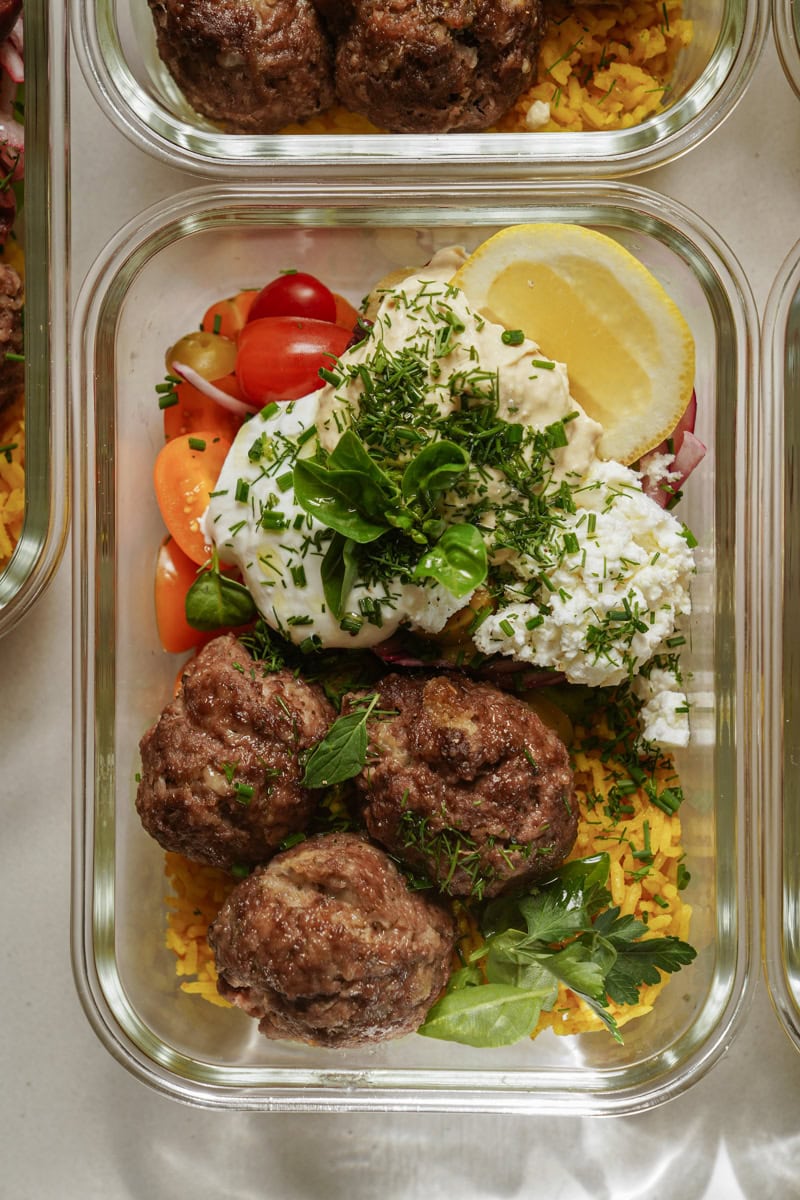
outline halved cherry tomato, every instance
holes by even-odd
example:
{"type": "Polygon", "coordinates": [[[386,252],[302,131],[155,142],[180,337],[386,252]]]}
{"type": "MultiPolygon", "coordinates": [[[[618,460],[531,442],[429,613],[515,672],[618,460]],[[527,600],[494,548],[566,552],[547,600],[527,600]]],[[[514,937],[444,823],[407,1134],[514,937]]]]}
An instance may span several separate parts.
{"type": "Polygon", "coordinates": [[[235,341],[247,321],[252,304],[259,293],[257,289],[246,289],[231,297],[217,302],[209,307],[204,316],[201,327],[204,331],[217,333],[235,341]]]}
{"type": "Polygon", "coordinates": [[[168,536],[160,546],[156,565],[155,588],[156,619],[159,638],[164,650],[171,653],[180,653],[202,644],[208,635],[191,627],[185,618],[185,603],[186,595],[197,577],[198,566],[180,548],[172,537],[168,536]]]}
{"type": "Polygon", "coordinates": [[[202,431],[179,436],[167,442],[157,456],[154,468],[154,482],[157,501],[166,527],[185,554],[198,565],[205,563],[211,551],[199,523],[209,503],[209,495],[214,488],[232,442],[212,430],[202,431]]]}
{"type": "Polygon", "coordinates": [[[259,404],[297,399],[323,386],[324,381],[318,374],[320,368],[332,369],[336,359],[350,342],[350,331],[324,321],[286,316],[264,317],[248,323],[240,335],[236,372],[243,395],[250,403],[259,404]]]}
{"type": "MultiPolygon", "coordinates": [[[[181,653],[201,646],[227,632],[246,629],[250,626],[226,626],[204,631],[193,628],[186,619],[186,596],[199,574],[198,567],[180,548],[172,537],[168,536],[160,546],[157,559],[155,581],[155,603],[157,627],[160,641],[164,650],[171,653],[181,653]]],[[[225,567],[225,574],[236,574],[234,567],[225,567]]]]}
{"type": "MultiPolygon", "coordinates": [[[[242,418],[228,410],[184,380],[174,387],[178,402],[163,409],[165,436],[167,440],[185,434],[210,430],[232,442],[242,423],[242,418]]],[[[242,399],[236,376],[232,374],[214,382],[214,386],[237,399],[242,399]]]]}
{"type": "Polygon", "coordinates": [[[338,293],[333,293],[336,307],[335,323],[352,331],[357,327],[361,315],[347,299],[338,293]]]}
{"type": "Polygon", "coordinates": [[[328,287],[313,275],[295,271],[281,275],[274,279],[261,290],[252,305],[248,318],[249,322],[267,317],[296,316],[316,319],[336,323],[336,304],[334,296],[328,287]]]}

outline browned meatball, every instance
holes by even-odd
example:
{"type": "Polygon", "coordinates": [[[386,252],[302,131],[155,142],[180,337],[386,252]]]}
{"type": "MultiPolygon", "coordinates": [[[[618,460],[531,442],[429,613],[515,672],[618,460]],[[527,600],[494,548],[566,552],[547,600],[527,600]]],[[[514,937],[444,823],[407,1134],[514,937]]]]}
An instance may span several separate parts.
{"type": "Polygon", "coordinates": [[[577,834],[578,809],[574,796],[572,774],[565,745],[522,700],[458,675],[404,676],[395,673],[380,683],[378,709],[389,715],[371,720],[368,763],[356,780],[368,833],[402,861],[428,875],[453,896],[491,897],[516,884],[546,879],[567,857],[577,834]]]}
{"type": "Polygon", "coordinates": [[[24,383],[24,362],[20,360],[23,352],[23,319],[24,289],[19,274],[8,265],[0,264],[0,412],[21,393],[24,383]]]}
{"type": "Polygon", "coordinates": [[[142,770],[135,803],[144,827],[165,848],[218,867],[258,863],[269,858],[288,834],[305,829],[316,806],[313,794],[301,786],[300,755],[323,737],[334,713],[320,688],[297,679],[290,671],[267,672],[231,634],[211,641],[189,664],[183,676],[181,690],[140,742],[142,770]]]}
{"type": "Polygon", "coordinates": [[[353,1046],[402,1036],[417,1029],[446,982],[455,936],[452,917],[435,902],[409,890],[396,867],[384,852],[355,834],[339,833],[312,838],[280,854],[235,887],[209,931],[208,940],[214,950],[221,994],[258,1020],[263,1035],[332,1047],[353,1046]]]}
{"type": "Polygon", "coordinates": [[[289,122],[305,120],[329,106],[334,98],[332,49],[311,0],[148,0],[155,22],[158,52],[191,106],[212,121],[233,132],[267,133],[277,131],[289,122]]]}
{"type": "Polygon", "coordinates": [[[335,82],[338,99],[350,110],[363,115],[388,131],[406,133],[483,130],[495,122],[533,81],[543,23],[541,0],[368,0],[354,0],[350,22],[340,19],[336,24],[335,82]]]}

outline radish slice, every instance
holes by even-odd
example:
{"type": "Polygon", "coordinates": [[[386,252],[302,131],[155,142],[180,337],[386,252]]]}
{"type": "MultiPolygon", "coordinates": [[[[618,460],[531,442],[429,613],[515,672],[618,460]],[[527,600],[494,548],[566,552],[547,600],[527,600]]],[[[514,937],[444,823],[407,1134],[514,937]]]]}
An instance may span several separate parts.
{"type": "Polygon", "coordinates": [[[252,406],[231,396],[207,380],[193,369],[186,365],[178,362],[172,362],[169,369],[205,395],[236,415],[241,416],[251,415],[259,410],[259,406],[252,406]]]}

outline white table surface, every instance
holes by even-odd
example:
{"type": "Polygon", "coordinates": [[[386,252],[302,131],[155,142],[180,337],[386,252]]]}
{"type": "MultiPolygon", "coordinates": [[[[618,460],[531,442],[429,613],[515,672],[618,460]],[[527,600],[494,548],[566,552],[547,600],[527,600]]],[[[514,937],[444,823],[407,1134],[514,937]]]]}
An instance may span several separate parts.
{"type": "MultiPolygon", "coordinates": [[[[398,1198],[547,1197],[551,1200],[628,1200],[672,1196],[687,1200],[773,1200],[800,1195],[800,1056],[779,1026],[760,983],[745,1021],[723,1059],[683,1097],[648,1113],[617,1119],[521,1118],[474,1116],[249,1114],[196,1111],[156,1095],[111,1059],[92,1033],[76,999],[69,959],[71,565],[68,551],[49,590],[20,625],[0,643],[0,679],[13,685],[10,705],[0,720],[0,757],[3,798],[0,832],[0,1200],[167,1200],[184,1194],[195,1200],[398,1198]]],[[[800,235],[800,103],[784,80],[771,39],[744,101],[716,135],[676,163],[635,180],[683,201],[713,223],[735,251],[748,274],[761,313],[776,271],[800,235]]],[[[192,182],[132,148],[98,112],[76,67],[72,68],[73,279],[76,287],[108,236],[139,208],[192,182]]]]}

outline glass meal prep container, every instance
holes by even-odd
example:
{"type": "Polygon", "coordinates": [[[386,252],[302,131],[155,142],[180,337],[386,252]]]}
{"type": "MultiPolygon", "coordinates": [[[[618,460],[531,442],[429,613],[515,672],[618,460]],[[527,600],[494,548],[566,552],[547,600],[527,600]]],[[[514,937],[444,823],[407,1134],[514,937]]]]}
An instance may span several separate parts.
{"type": "Polygon", "coordinates": [[[798,764],[800,760],[800,644],[794,619],[800,564],[800,537],[797,506],[800,393],[800,242],[787,257],[773,285],[765,311],[763,326],[763,394],[764,398],[763,477],[774,481],[765,499],[763,552],[764,674],[764,776],[762,786],[764,800],[763,943],[767,981],[776,1012],[791,1040],[800,1049],[800,822],[798,818],[798,764]]]}
{"type": "Polygon", "coordinates": [[[66,106],[66,28],[64,8],[39,0],[26,0],[24,7],[25,138],[24,200],[14,228],[23,232],[25,287],[25,512],[20,538],[5,566],[0,567],[0,637],[14,627],[44,590],[60,561],[68,523],[68,452],[66,359],[66,306],[67,254],[65,138],[66,106]]]}
{"type": "Polygon", "coordinates": [[[254,1109],[564,1111],[589,1114],[638,1110],[672,1097],[705,1072],[727,1045],[749,993],[753,886],[751,675],[755,650],[748,625],[753,569],[747,502],[754,496],[751,413],[757,337],[752,300],[740,268],[713,231],[677,203],[630,186],[464,184],[454,204],[449,181],[432,181],[425,187],[287,186],[194,189],[151,208],[118,233],[87,275],[76,309],[72,360],[75,386],[86,402],[75,414],[74,880],[73,957],[77,987],[90,1022],[107,1049],[132,1072],[162,1092],[198,1105],[254,1109]],[[669,983],[651,1015],[626,1027],[623,1047],[603,1033],[564,1038],[550,1033],[506,1049],[478,1050],[415,1036],[369,1048],[334,1051],[266,1040],[244,1013],[221,1010],[179,990],[173,956],[165,947],[164,851],[144,833],[134,807],[139,739],[165,705],[184,656],[165,654],[158,641],[153,610],[154,563],[164,531],[151,487],[152,464],[164,437],[154,386],[164,375],[164,351],[214,300],[270,278],[286,265],[315,272],[356,304],[374,281],[399,264],[424,263],[435,249],[456,242],[472,248],[503,226],[534,221],[576,222],[595,227],[620,241],[655,273],[681,307],[697,345],[698,434],[710,451],[687,485],[681,516],[699,539],[688,654],[692,740],[676,761],[687,798],[681,807],[697,960],[669,983]]]}
{"type": "Polygon", "coordinates": [[[497,174],[517,171],[538,177],[602,177],[619,176],[665,164],[699,143],[719,126],[744,93],[760,52],[768,22],[768,6],[748,0],[685,0],[685,15],[694,22],[694,39],[678,58],[669,106],[640,125],[626,130],[585,133],[500,133],[420,135],[314,134],[233,135],[221,133],[190,109],[158,57],[147,0],[81,0],[73,6],[74,43],[87,82],[110,119],[134,142],[168,163],[202,174],[242,177],[272,174],[277,170],[313,169],[315,174],[358,170],[368,166],[395,172],[399,169],[480,168],[497,174]]]}
{"type": "Polygon", "coordinates": [[[800,96],[800,12],[794,0],[772,0],[772,21],[773,33],[779,57],[784,71],[789,82],[798,96],[800,96]]]}

